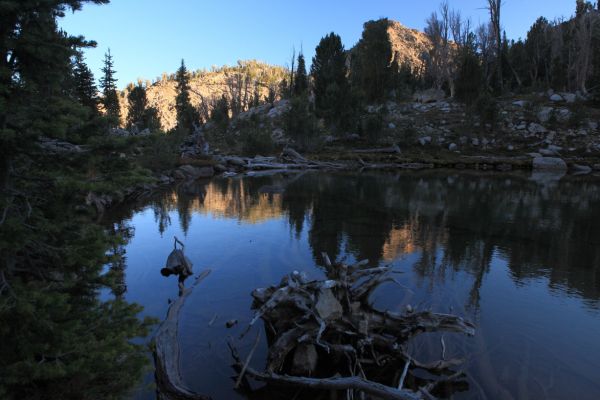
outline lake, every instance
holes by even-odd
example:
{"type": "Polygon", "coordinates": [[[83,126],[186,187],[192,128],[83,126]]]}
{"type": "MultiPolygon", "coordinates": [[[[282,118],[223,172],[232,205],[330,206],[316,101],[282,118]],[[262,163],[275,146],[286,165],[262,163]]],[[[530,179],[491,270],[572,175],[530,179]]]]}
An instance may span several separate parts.
{"type": "MultiPolygon", "coordinates": [[[[244,356],[251,349],[254,335],[238,340],[253,315],[251,290],[275,284],[293,270],[305,271],[311,279],[324,277],[323,251],[333,259],[368,260],[369,266],[392,265],[402,273],[397,278],[402,286],[391,283],[381,286],[371,298],[380,309],[402,312],[408,304],[415,309],[457,314],[476,324],[475,337],[444,333],[446,354],[464,358],[468,384],[452,397],[458,399],[600,399],[600,183],[588,177],[562,177],[447,171],[427,171],[392,174],[341,174],[328,173],[278,174],[272,176],[222,178],[185,184],[132,207],[126,207],[113,213],[114,228],[131,233],[128,243],[118,250],[124,254],[124,262],[110,267],[122,270],[122,290],[115,294],[144,306],[144,314],[163,319],[171,301],[178,296],[177,278],[160,275],[175,236],[185,243],[185,253],[193,263],[195,274],[209,267],[213,272],[189,295],[181,315],[179,332],[184,380],[189,387],[218,399],[245,398],[233,390],[233,368],[227,341],[232,336],[244,356]],[[228,330],[224,323],[234,319],[239,323],[228,330]]],[[[424,361],[440,357],[440,334],[426,334],[408,345],[412,356],[424,361]]],[[[261,342],[251,363],[256,369],[264,368],[266,344],[261,342]]],[[[151,373],[134,398],[154,398],[151,373]]],[[[273,392],[271,398],[285,398],[273,392]]]]}

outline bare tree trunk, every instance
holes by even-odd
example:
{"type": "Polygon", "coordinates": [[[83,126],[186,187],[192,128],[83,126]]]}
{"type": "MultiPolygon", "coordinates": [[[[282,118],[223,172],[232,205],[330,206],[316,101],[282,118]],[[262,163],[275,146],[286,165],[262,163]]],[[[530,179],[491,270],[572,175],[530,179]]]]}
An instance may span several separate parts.
{"type": "Polygon", "coordinates": [[[575,63],[576,89],[580,90],[584,93],[587,93],[586,83],[591,73],[592,59],[592,46],[594,26],[597,22],[597,18],[593,13],[589,12],[579,17],[576,23],[576,30],[574,35],[576,50],[575,63]]]}
{"type": "Polygon", "coordinates": [[[497,56],[496,63],[496,67],[498,78],[499,88],[501,92],[503,88],[502,61],[502,54],[501,49],[502,45],[501,34],[501,26],[500,22],[501,4],[502,0],[488,0],[488,7],[490,14],[490,20],[494,30],[494,32],[497,56]]]}
{"type": "Polygon", "coordinates": [[[294,81],[294,75],[295,57],[295,49],[294,47],[291,62],[290,77],[290,81],[288,90],[289,92],[289,97],[292,97],[293,93],[294,81]]]}
{"type": "Polygon", "coordinates": [[[450,97],[453,98],[455,97],[456,88],[455,87],[455,82],[453,78],[451,76],[448,80],[448,84],[450,89],[450,97]]]}
{"type": "Polygon", "coordinates": [[[519,87],[522,87],[522,81],[516,70],[514,68],[512,64],[512,63],[509,62],[508,64],[510,67],[514,77],[515,77],[516,80],[519,87]]]}

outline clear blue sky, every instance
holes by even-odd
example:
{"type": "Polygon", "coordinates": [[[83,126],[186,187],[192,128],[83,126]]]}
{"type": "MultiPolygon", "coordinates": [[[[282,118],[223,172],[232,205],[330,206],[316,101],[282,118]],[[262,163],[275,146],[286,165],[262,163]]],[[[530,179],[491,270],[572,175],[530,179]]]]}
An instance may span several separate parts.
{"type": "MultiPolygon", "coordinates": [[[[174,72],[183,57],[190,70],[235,63],[238,59],[257,59],[273,64],[288,65],[293,46],[298,49],[302,46],[309,64],[320,38],[332,30],[341,36],[346,48],[352,47],[360,37],[363,22],[382,17],[394,19],[411,28],[423,29],[426,18],[440,5],[440,0],[304,0],[294,2],[276,0],[113,0],[110,4],[102,6],[86,5],[81,12],[67,15],[61,22],[61,26],[69,33],[98,41],[98,48],[86,51],[87,62],[96,76],[100,75],[101,60],[109,46],[113,54],[120,88],[138,78],[154,79],[164,72],[174,72]]],[[[549,19],[569,16],[574,12],[575,0],[503,0],[503,26],[509,38],[523,37],[536,18],[542,15],[549,19]]],[[[469,16],[475,25],[488,19],[484,0],[449,0],[450,7],[460,10],[464,16],[469,16]]]]}

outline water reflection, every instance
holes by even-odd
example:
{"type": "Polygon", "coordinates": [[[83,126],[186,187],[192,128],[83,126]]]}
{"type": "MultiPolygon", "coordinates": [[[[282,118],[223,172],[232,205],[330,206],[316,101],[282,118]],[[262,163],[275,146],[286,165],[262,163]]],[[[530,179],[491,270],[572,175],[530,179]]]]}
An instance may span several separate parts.
{"type": "Polygon", "coordinates": [[[589,300],[599,300],[600,276],[597,272],[600,262],[600,184],[574,179],[549,187],[518,176],[424,174],[386,175],[331,175],[310,173],[300,177],[280,175],[249,179],[226,179],[188,184],[156,201],[153,206],[160,233],[170,224],[170,211],[177,211],[182,230],[188,231],[192,213],[197,213],[236,219],[252,224],[282,216],[287,217],[290,227],[298,237],[306,228],[314,257],[322,266],[321,253],[326,251],[333,258],[347,252],[357,259],[368,259],[372,266],[417,252],[421,255],[413,267],[421,276],[431,276],[438,269],[452,268],[469,271],[476,278],[475,291],[496,252],[507,260],[513,279],[517,282],[538,276],[548,277],[552,289],[565,288],[589,300]]]}
{"type": "Polygon", "coordinates": [[[117,300],[122,300],[124,295],[127,290],[126,277],[126,268],[127,264],[126,251],[126,244],[133,236],[135,231],[134,228],[124,221],[120,221],[110,225],[107,229],[111,238],[119,238],[114,240],[108,254],[110,261],[106,278],[111,282],[110,291],[117,300]]]}
{"type": "MultiPolygon", "coordinates": [[[[594,377],[599,367],[600,346],[596,342],[600,329],[600,183],[580,177],[565,177],[559,181],[533,180],[526,176],[426,171],[419,173],[358,175],[313,173],[287,174],[240,179],[232,178],[186,184],[153,200],[151,207],[160,236],[170,229],[203,238],[204,248],[191,257],[196,266],[204,262],[245,265],[252,270],[238,268],[224,273],[223,282],[216,281],[215,295],[228,304],[215,306],[217,299],[205,300],[213,307],[230,307],[226,310],[249,309],[249,291],[258,285],[272,284],[281,277],[280,267],[271,267],[271,263],[286,263],[280,253],[294,253],[288,268],[300,268],[303,264],[303,245],[317,267],[323,267],[322,251],[334,258],[367,259],[371,266],[396,262],[408,271],[404,283],[415,288],[416,295],[399,294],[391,289],[382,291],[374,300],[395,307],[399,301],[448,311],[448,307],[477,321],[478,335],[474,344],[454,342],[455,350],[473,354],[469,366],[474,388],[464,398],[542,398],[551,393],[557,398],[598,398],[600,387],[594,377]],[[263,247],[257,250],[250,247],[252,240],[261,241],[263,247]],[[202,228],[193,224],[203,224],[203,236],[189,232],[202,228]],[[218,297],[224,284],[230,297],[218,297]],[[234,230],[227,220],[235,220],[241,230],[234,230]],[[285,230],[299,245],[293,245],[284,235],[285,230]],[[176,219],[179,227],[171,226],[176,219]]],[[[216,315],[214,310],[190,318],[189,335],[195,338],[205,333],[206,320],[216,315]]],[[[211,346],[198,348],[206,361],[217,352],[211,346]]],[[[216,398],[230,398],[229,389],[213,389],[216,398]]],[[[415,350],[423,353],[440,351],[417,342],[415,350]]],[[[223,370],[227,371],[227,356],[219,353],[223,370]]],[[[214,378],[218,385],[230,387],[227,380],[214,378]]],[[[126,210],[126,217],[139,214],[139,210],[126,210]]],[[[198,371],[198,360],[187,363],[198,371]]],[[[197,389],[205,388],[208,382],[201,382],[197,389]]],[[[191,371],[190,379],[199,380],[191,371]]]]}

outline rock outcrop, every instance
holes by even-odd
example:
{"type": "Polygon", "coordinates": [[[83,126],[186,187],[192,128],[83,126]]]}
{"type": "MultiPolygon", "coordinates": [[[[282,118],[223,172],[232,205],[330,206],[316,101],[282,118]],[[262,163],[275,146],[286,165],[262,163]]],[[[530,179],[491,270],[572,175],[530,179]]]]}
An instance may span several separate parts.
{"type": "MultiPolygon", "coordinates": [[[[271,65],[253,60],[240,61],[234,66],[225,66],[218,68],[213,68],[209,71],[199,71],[191,73],[190,86],[190,96],[192,105],[199,108],[202,103],[210,109],[216,100],[225,95],[231,102],[231,98],[241,92],[246,93],[241,100],[241,106],[245,110],[255,91],[263,98],[268,96],[270,89],[277,90],[280,83],[287,75],[287,70],[283,67],[271,65]]],[[[161,78],[147,85],[148,106],[157,108],[163,130],[170,130],[176,126],[176,112],[174,107],[176,95],[176,83],[173,75],[164,74],[161,78]]],[[[127,115],[127,95],[129,88],[120,93],[121,114],[124,122],[127,115]]]]}
{"type": "Polygon", "coordinates": [[[399,65],[406,64],[410,66],[412,70],[423,71],[424,67],[423,54],[428,53],[432,46],[431,42],[425,33],[415,29],[411,29],[394,20],[389,20],[388,29],[387,29],[392,49],[393,58],[399,65]]]}

